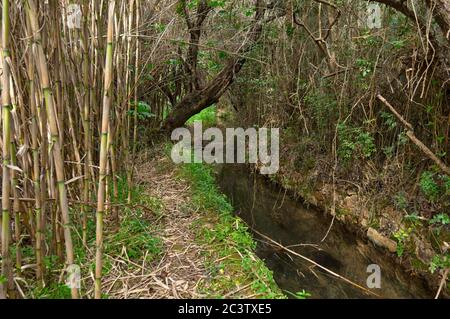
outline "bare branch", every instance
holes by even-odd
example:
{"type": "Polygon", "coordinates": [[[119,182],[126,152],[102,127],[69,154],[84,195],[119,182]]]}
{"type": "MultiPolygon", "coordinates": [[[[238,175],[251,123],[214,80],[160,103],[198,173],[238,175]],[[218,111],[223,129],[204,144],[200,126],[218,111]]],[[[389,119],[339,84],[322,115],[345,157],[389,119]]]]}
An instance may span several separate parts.
{"type": "Polygon", "coordinates": [[[390,110],[400,121],[407,129],[406,133],[409,139],[428,157],[435,162],[438,167],[445,173],[450,177],[450,168],[441,160],[424,144],[415,136],[412,125],[403,118],[395,109],[380,93],[377,97],[381,102],[387,106],[390,110]]]}

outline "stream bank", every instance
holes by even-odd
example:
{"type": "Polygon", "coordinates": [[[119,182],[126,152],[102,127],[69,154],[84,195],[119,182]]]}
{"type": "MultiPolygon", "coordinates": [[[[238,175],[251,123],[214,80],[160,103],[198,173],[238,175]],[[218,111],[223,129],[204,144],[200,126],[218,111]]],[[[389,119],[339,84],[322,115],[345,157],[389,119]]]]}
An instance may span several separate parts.
{"type": "MultiPolygon", "coordinates": [[[[447,276],[450,258],[450,221],[448,213],[450,202],[450,184],[444,175],[426,171],[416,179],[408,178],[405,169],[400,169],[398,165],[392,164],[379,168],[373,160],[358,161],[356,155],[352,157],[354,162],[333,158],[319,142],[311,137],[306,137],[290,127],[280,128],[280,165],[278,173],[264,177],[265,183],[274,184],[284,194],[290,194],[294,200],[321,212],[328,224],[325,234],[333,219],[339,222],[351,233],[376,246],[380,253],[388,256],[393,261],[393,266],[414,277],[418,277],[425,281],[432,298],[439,291],[439,297],[449,298],[449,285],[450,280],[447,276]],[[428,196],[432,191],[435,196],[434,200],[428,196]]],[[[224,104],[217,112],[218,124],[223,129],[227,127],[255,127],[253,123],[224,104]]],[[[259,172],[259,165],[252,165],[251,169],[259,172]]]]}
{"type": "MultiPolygon", "coordinates": [[[[246,221],[250,227],[284,245],[364,287],[370,273],[367,272],[368,266],[375,264],[381,268],[381,288],[372,290],[384,298],[433,298],[435,292],[429,288],[426,281],[410,273],[405,272],[403,268],[398,266],[393,258],[361,236],[357,235],[341,222],[336,220],[330,229],[331,218],[328,214],[302,204],[291,198],[287,191],[268,183],[265,178],[250,173],[246,165],[222,165],[219,170],[218,180],[222,190],[230,199],[236,209],[236,214],[246,221]],[[326,239],[322,240],[328,232],[326,239]]],[[[266,243],[263,238],[257,250],[260,257],[264,259],[269,268],[273,270],[276,281],[283,290],[292,291],[307,290],[315,298],[367,298],[371,297],[364,292],[332,276],[304,261],[266,243]]]]}

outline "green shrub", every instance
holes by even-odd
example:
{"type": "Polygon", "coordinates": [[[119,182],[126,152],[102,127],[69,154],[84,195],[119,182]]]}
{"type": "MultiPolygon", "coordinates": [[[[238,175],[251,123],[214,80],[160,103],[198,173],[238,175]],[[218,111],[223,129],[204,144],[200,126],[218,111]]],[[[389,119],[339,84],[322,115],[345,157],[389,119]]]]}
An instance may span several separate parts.
{"type": "Polygon", "coordinates": [[[420,180],[420,186],[421,190],[424,194],[429,200],[434,201],[439,197],[440,192],[438,184],[435,182],[433,173],[428,171],[426,171],[422,173],[420,180]]]}
{"type": "Polygon", "coordinates": [[[198,121],[202,122],[203,126],[214,126],[216,123],[217,107],[214,105],[203,110],[199,113],[191,117],[186,123],[187,125],[191,125],[198,121]]]}
{"type": "Polygon", "coordinates": [[[376,148],[373,136],[369,133],[358,127],[354,128],[348,126],[344,123],[338,123],[338,135],[339,139],[338,154],[340,158],[345,160],[349,160],[355,156],[365,158],[369,158],[376,152],[376,148]]]}

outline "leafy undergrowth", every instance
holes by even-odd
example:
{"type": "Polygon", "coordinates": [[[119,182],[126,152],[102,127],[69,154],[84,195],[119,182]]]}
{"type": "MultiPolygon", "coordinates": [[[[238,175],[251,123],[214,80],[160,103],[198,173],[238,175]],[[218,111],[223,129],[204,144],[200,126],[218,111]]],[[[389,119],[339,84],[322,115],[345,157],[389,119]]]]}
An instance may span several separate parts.
{"type": "Polygon", "coordinates": [[[180,170],[180,176],[190,182],[192,186],[192,197],[191,204],[194,211],[199,211],[204,216],[196,222],[197,241],[206,247],[205,251],[206,265],[209,271],[210,279],[199,288],[210,298],[285,298],[273,279],[273,274],[265,265],[262,260],[257,257],[254,252],[256,245],[247,227],[241,219],[233,216],[233,209],[227,198],[217,189],[212,170],[209,166],[202,164],[184,164],[180,170]]]}

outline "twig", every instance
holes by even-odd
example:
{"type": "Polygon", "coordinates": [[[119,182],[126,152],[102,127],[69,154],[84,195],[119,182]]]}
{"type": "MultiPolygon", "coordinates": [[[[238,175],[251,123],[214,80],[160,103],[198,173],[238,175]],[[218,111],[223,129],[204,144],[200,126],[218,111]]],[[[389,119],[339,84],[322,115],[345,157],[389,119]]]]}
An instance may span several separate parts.
{"type": "Polygon", "coordinates": [[[404,119],[386,99],[382,95],[378,94],[377,97],[380,101],[386,105],[390,110],[400,121],[407,129],[406,134],[411,141],[426,155],[433,161],[437,164],[440,169],[450,177],[450,168],[441,160],[424,144],[415,136],[412,125],[404,119]]]}
{"type": "Polygon", "coordinates": [[[441,292],[445,283],[446,283],[447,278],[449,270],[450,269],[446,269],[444,273],[441,281],[440,284],[439,288],[435,297],[435,299],[438,299],[441,292]]]}

